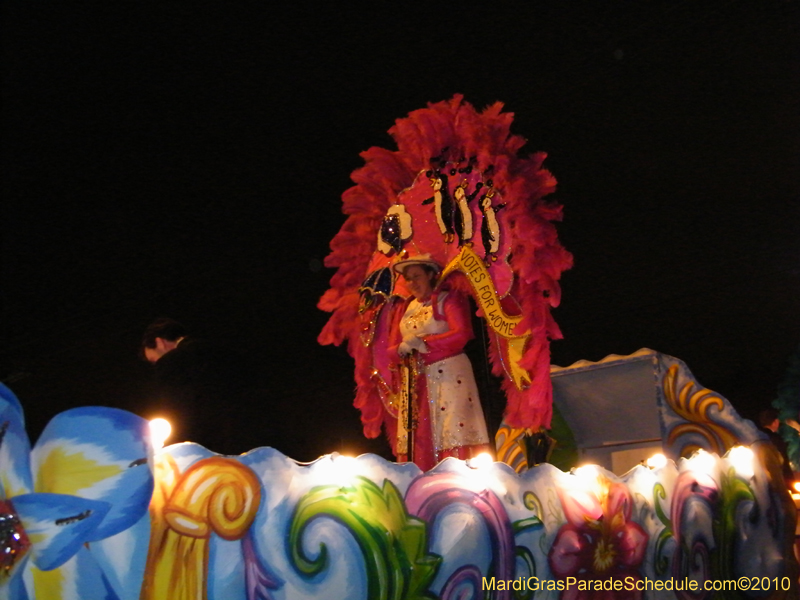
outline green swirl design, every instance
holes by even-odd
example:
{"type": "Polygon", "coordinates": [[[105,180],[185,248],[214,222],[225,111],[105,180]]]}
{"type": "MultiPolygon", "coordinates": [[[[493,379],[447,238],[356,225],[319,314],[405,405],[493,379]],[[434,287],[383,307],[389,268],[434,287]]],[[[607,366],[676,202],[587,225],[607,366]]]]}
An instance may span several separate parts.
{"type": "MultiPolygon", "coordinates": [[[[515,550],[515,558],[522,560],[526,566],[528,571],[528,577],[532,577],[536,576],[536,567],[534,557],[529,549],[518,545],[515,550]]],[[[530,600],[534,595],[534,591],[528,589],[526,585],[521,591],[515,591],[515,598],[518,600],[530,600]]]]}
{"type": "Polygon", "coordinates": [[[672,539],[673,535],[671,521],[664,511],[660,501],[666,500],[666,491],[662,483],[658,481],[653,488],[654,508],[657,516],[660,521],[665,527],[660,531],[655,544],[655,551],[654,564],[656,572],[659,576],[663,576],[667,572],[669,565],[669,560],[665,553],[665,546],[668,540],[672,539]]]}
{"type": "Polygon", "coordinates": [[[542,522],[537,516],[533,516],[528,518],[516,521],[512,525],[512,530],[515,536],[524,531],[531,529],[539,528],[543,526],[542,522]]]}
{"type": "Polygon", "coordinates": [[[657,515],[662,524],[664,524],[671,532],[672,526],[671,521],[664,511],[663,507],[661,505],[661,501],[665,500],[667,496],[666,491],[662,482],[658,482],[653,486],[654,508],[657,515]]]}
{"type": "Polygon", "coordinates": [[[399,491],[391,481],[385,480],[382,488],[368,479],[358,476],[350,486],[327,485],[313,488],[297,504],[291,520],[288,542],[294,568],[305,577],[314,577],[327,567],[328,551],[325,544],[321,544],[316,558],[309,558],[303,551],[301,541],[306,527],[317,518],[328,517],[342,524],[350,531],[360,548],[364,559],[369,598],[376,600],[429,600],[433,597],[427,591],[435,576],[441,561],[441,556],[427,553],[427,531],[425,522],[408,514],[399,491]]]}
{"type": "MultiPolygon", "coordinates": [[[[733,579],[733,565],[735,542],[738,537],[738,530],[736,520],[738,506],[742,502],[755,500],[754,494],[748,483],[736,475],[735,469],[731,466],[727,472],[722,474],[721,483],[721,499],[720,516],[714,523],[714,531],[715,539],[719,540],[718,553],[716,557],[716,571],[713,576],[720,579],[733,579]]],[[[742,593],[733,597],[745,597],[742,593]]]]}

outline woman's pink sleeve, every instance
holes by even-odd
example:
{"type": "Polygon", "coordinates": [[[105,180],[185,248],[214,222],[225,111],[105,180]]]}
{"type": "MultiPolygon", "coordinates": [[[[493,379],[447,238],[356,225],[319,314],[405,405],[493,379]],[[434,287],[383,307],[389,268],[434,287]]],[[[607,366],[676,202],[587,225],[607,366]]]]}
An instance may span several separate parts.
{"type": "Polygon", "coordinates": [[[456,292],[449,292],[443,303],[442,314],[448,325],[448,330],[439,334],[434,334],[421,337],[427,346],[428,352],[421,355],[425,363],[429,364],[458,354],[462,352],[466,343],[474,337],[471,321],[469,302],[466,297],[456,292]]]}

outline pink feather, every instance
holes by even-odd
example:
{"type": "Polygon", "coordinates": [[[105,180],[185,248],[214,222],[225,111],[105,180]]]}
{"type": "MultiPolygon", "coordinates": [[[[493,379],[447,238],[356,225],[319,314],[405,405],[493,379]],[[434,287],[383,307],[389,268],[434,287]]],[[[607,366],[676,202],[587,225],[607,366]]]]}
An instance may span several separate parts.
{"type": "MultiPolygon", "coordinates": [[[[400,192],[410,186],[419,172],[430,167],[430,160],[448,147],[446,159],[476,156],[477,167],[484,173],[492,165],[491,177],[504,200],[512,257],[510,264],[514,277],[511,293],[520,307],[523,317],[519,330],[532,331],[520,364],[529,371],[533,382],[521,391],[505,376],[502,386],[507,396],[505,419],[511,427],[549,428],[552,411],[552,388],[549,375],[550,358],[549,340],[561,338],[561,333],[549,310],[561,303],[559,280],[562,272],[572,266],[572,256],[560,245],[554,223],[562,219],[562,205],[542,199],[555,190],[556,179],[542,166],[547,154],[539,152],[527,157],[517,155],[526,140],[510,132],[514,114],[503,111],[503,104],[498,101],[479,113],[458,94],[449,100],[431,104],[398,120],[389,131],[397,144],[397,151],[374,147],[360,154],[366,163],[350,175],[355,185],[342,194],[345,222],[330,244],[331,250],[324,265],[337,269],[327,290],[318,303],[319,308],[332,314],[317,339],[322,344],[340,344],[347,341],[349,352],[355,360],[356,397],[354,404],[361,412],[366,437],[377,437],[382,427],[391,432],[396,425],[385,411],[372,373],[373,369],[369,348],[361,342],[358,289],[371,263],[382,219],[400,192]]],[[[504,375],[497,339],[492,334],[488,355],[494,374],[504,375]]],[[[448,285],[468,291],[465,278],[454,278],[448,285]]]]}

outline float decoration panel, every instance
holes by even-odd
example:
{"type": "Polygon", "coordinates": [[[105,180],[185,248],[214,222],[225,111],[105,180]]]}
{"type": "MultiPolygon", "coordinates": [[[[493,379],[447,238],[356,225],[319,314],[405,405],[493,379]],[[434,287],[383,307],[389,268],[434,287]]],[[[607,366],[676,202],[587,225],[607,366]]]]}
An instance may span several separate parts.
{"type": "Polygon", "coordinates": [[[142,583],[147,548],[128,536],[137,531],[140,537],[149,535],[148,509],[154,485],[151,469],[153,453],[148,422],[134,414],[114,408],[86,407],[72,409],[54,416],[32,448],[25,430],[23,410],[18,400],[9,389],[0,384],[0,598],[19,600],[74,598],[82,599],[135,597],[142,583]]]}
{"type": "Polygon", "coordinates": [[[661,446],[665,454],[674,460],[690,456],[699,448],[722,455],[734,446],[766,441],[767,437],[750,421],[741,417],[725,397],[703,386],[682,360],[644,347],[629,355],[610,355],[597,362],[583,360],[566,367],[551,366],[555,402],[567,422],[583,455],[603,465],[603,453],[613,449],[647,444],[661,446]],[[625,419],[619,419],[620,407],[624,407],[625,419]]]}
{"type": "MultiPolygon", "coordinates": [[[[639,466],[620,478],[600,467],[586,466],[567,473],[545,464],[519,474],[503,463],[465,462],[450,458],[425,473],[413,464],[394,464],[371,454],[354,458],[332,454],[302,465],[271,448],[259,448],[238,457],[220,456],[196,444],[184,443],[161,450],[152,460],[155,485],[147,517],[143,479],[127,482],[128,499],[103,492],[81,496],[84,471],[70,470],[62,489],[74,491],[74,506],[60,496],[55,509],[64,506],[63,527],[84,527],[72,535],[81,543],[62,552],[63,564],[35,565],[27,556],[3,567],[1,598],[63,600],[106,598],[122,600],[412,599],[521,598],[749,598],[752,594],[702,592],[703,586],[735,580],[772,588],[752,597],[797,598],[798,569],[792,553],[795,514],[774,456],[766,446],[734,447],[723,457],[701,450],[690,457],[655,468],[639,466]],[[125,507],[112,529],[104,529],[108,515],[125,507]],[[90,510],[98,517],[64,521],[90,510]],[[105,512],[91,503],[104,502],[112,506],[105,512]],[[695,585],[701,593],[686,592],[695,585]]],[[[27,519],[14,482],[26,481],[24,445],[21,407],[6,401],[3,445],[0,449],[4,503],[3,542],[7,550],[26,535],[31,548],[40,542],[38,524],[51,516],[44,511],[37,522],[27,519]]],[[[83,439],[99,417],[116,426],[118,445],[90,439],[83,456],[112,456],[102,466],[125,463],[122,477],[141,468],[148,475],[147,457],[137,455],[146,439],[137,417],[87,408],[88,413],[55,417],[59,439],[83,439]]]]}

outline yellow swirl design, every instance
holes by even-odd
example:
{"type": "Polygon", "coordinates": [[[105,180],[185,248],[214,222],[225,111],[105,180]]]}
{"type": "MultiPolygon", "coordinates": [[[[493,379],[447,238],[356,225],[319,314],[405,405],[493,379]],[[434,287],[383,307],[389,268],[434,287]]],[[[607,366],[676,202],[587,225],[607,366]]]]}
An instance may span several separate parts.
{"type": "MultiPolygon", "coordinates": [[[[668,405],[681,417],[689,422],[678,424],[668,433],[667,446],[675,443],[677,439],[686,434],[696,434],[702,437],[709,445],[709,449],[721,456],[729,449],[739,443],[736,435],[724,426],[710,419],[708,413],[712,407],[716,407],[718,411],[723,411],[725,404],[723,399],[717,396],[710,390],[703,388],[694,391],[694,383],[688,381],[679,387],[678,380],[679,369],[677,365],[671,365],[664,377],[663,387],[668,405]]],[[[698,444],[688,443],[680,449],[679,455],[686,458],[699,449],[698,444]]]]}
{"type": "Polygon", "coordinates": [[[512,467],[516,473],[521,473],[528,469],[527,457],[527,453],[525,445],[525,436],[530,433],[530,430],[523,428],[513,428],[503,423],[499,428],[495,436],[495,443],[497,460],[505,463],[512,467]]]}
{"type": "Polygon", "coordinates": [[[537,516],[543,519],[544,517],[544,511],[541,502],[536,494],[531,491],[525,491],[523,495],[523,503],[526,508],[531,511],[537,516]]]}
{"type": "Polygon", "coordinates": [[[141,600],[154,600],[166,598],[173,600],[206,600],[209,539],[213,533],[227,540],[238,540],[246,534],[256,515],[261,500],[261,489],[259,479],[252,470],[237,461],[221,457],[212,457],[198,461],[182,474],[175,460],[166,453],[156,457],[155,479],[157,484],[150,507],[151,521],[151,536],[141,600]]]}

